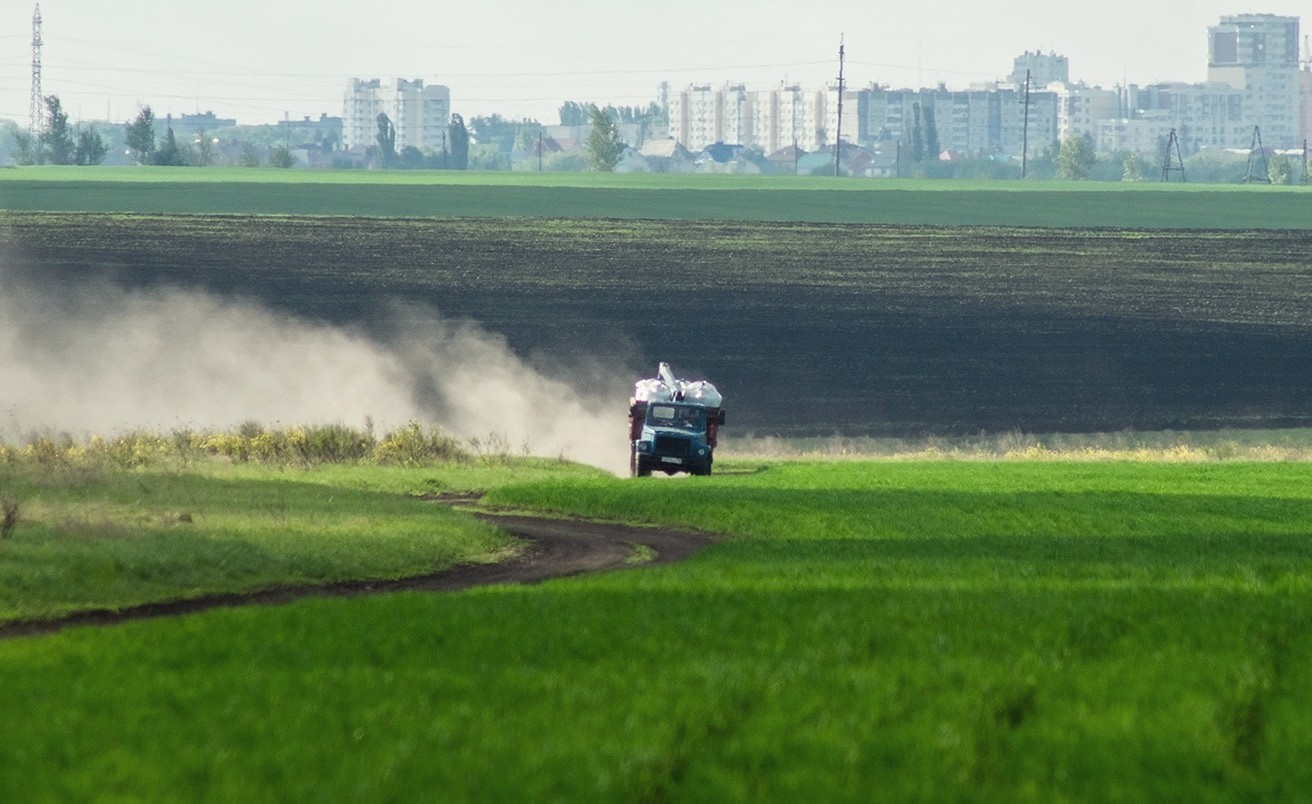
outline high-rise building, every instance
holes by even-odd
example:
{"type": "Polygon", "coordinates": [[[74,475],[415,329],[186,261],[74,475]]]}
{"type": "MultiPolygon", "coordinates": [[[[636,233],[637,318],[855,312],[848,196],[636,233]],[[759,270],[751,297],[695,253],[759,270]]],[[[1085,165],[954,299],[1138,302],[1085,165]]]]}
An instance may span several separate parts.
{"type": "Polygon", "coordinates": [[[891,90],[875,86],[863,91],[863,115],[862,128],[867,142],[898,142],[913,150],[918,110],[922,148],[930,141],[928,126],[932,121],[940,150],[972,155],[1019,157],[1027,140],[1031,155],[1052,145],[1058,138],[1058,96],[1052,91],[1031,89],[1027,131],[1024,92],[1006,84],[990,84],[963,91],[945,89],[891,90]]]}
{"type": "Polygon", "coordinates": [[[804,150],[814,150],[827,144],[827,117],[832,116],[831,90],[807,91],[796,85],[782,85],[774,90],[752,91],[738,83],[715,88],[707,85],[689,85],[670,101],[670,136],[692,152],[717,143],[759,148],[768,154],[795,143],[804,150]]]}
{"type": "Polygon", "coordinates": [[[753,130],[756,138],[755,145],[770,154],[795,144],[805,150],[813,150],[818,147],[819,139],[815,124],[814,106],[817,102],[816,93],[804,90],[798,85],[782,84],[774,89],[755,93],[753,130]]]}
{"type": "Polygon", "coordinates": [[[395,148],[399,151],[407,147],[415,147],[423,151],[435,152],[442,150],[451,117],[450,88],[442,85],[425,86],[422,80],[397,79],[391,82],[351,78],[344,96],[343,147],[368,146],[377,144],[378,114],[386,114],[394,127],[396,134],[395,148]]]}
{"type": "Polygon", "coordinates": [[[1054,53],[1044,54],[1038,51],[1032,53],[1027,51],[1022,55],[1015,58],[1009,82],[1023,88],[1028,74],[1031,88],[1044,87],[1056,82],[1069,83],[1069,62],[1067,57],[1054,53]]]}
{"type": "Polygon", "coordinates": [[[1250,131],[1254,125],[1260,127],[1264,143],[1271,148],[1288,148],[1299,144],[1301,136],[1300,116],[1299,37],[1299,19],[1295,17],[1266,14],[1245,14],[1222,17],[1220,24],[1208,28],[1209,82],[1221,83],[1244,92],[1242,127],[1250,131]]]}

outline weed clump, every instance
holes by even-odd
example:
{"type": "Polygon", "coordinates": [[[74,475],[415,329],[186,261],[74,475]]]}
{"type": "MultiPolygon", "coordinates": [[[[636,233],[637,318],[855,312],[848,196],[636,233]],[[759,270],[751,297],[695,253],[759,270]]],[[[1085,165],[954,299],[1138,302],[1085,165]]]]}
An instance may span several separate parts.
{"type": "Polygon", "coordinates": [[[80,443],[68,434],[31,434],[20,446],[0,442],[0,465],[24,465],[60,469],[69,467],[131,469],[159,466],[189,466],[199,461],[221,458],[234,462],[310,467],[332,464],[374,463],[382,465],[424,465],[473,459],[459,440],[435,426],[428,426],[413,421],[378,438],[371,424],[360,429],[338,424],[270,428],[248,421],[228,431],[177,430],[165,435],[141,430],[109,437],[94,435],[80,443]]]}
{"type": "Polygon", "coordinates": [[[405,426],[387,434],[374,451],[374,460],[381,464],[415,465],[469,459],[469,454],[462,449],[459,442],[436,427],[423,427],[419,422],[411,421],[405,426]]]}
{"type": "MultiPolygon", "coordinates": [[[[17,525],[21,507],[19,500],[10,493],[10,484],[4,474],[0,474],[0,539],[9,539],[17,525]]],[[[8,464],[10,460],[4,455],[0,455],[0,466],[8,464]]]]}

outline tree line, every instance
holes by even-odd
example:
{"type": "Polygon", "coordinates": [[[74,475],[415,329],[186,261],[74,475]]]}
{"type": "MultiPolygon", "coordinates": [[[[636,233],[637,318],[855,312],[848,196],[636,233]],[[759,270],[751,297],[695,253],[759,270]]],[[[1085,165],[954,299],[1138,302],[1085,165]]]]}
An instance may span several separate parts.
{"type": "MultiPolygon", "coordinates": [[[[391,169],[434,169],[453,170],[510,168],[509,153],[516,148],[529,153],[540,140],[543,127],[535,120],[510,121],[497,115],[472,118],[468,127],[461,115],[453,113],[441,151],[425,152],[413,145],[397,149],[395,125],[385,112],[376,117],[377,128],[375,138],[380,166],[391,169]]],[[[628,145],[622,141],[617,122],[624,115],[591,104],[579,107],[585,110],[590,129],[585,146],[586,165],[594,171],[607,172],[614,170],[628,145]]],[[[562,106],[562,121],[569,116],[562,106]]]]}
{"type": "Polygon", "coordinates": [[[43,98],[45,109],[45,124],[39,132],[16,131],[15,135],[19,163],[27,165],[41,164],[86,166],[101,164],[108,152],[108,146],[94,126],[77,131],[70,127],[67,114],[62,107],[62,103],[56,95],[50,95],[43,98]]]}

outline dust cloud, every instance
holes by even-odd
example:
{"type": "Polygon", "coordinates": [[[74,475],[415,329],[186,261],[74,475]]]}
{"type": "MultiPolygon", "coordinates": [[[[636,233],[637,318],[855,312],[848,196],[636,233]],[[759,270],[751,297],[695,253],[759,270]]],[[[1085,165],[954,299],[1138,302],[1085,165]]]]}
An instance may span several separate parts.
{"type": "Polygon", "coordinates": [[[0,435],[13,439],[31,431],[64,431],[75,435],[108,434],[136,429],[227,429],[249,419],[268,425],[339,423],[362,427],[369,418],[381,429],[414,420],[440,425],[455,437],[492,442],[513,452],[582,461],[617,473],[627,471],[626,408],[630,380],[623,364],[604,369],[598,363],[550,372],[515,355],[504,339],[472,323],[445,321],[432,311],[398,306],[380,334],[293,318],[252,303],[181,289],[128,290],[102,281],[70,290],[39,287],[0,266],[0,435]]]}

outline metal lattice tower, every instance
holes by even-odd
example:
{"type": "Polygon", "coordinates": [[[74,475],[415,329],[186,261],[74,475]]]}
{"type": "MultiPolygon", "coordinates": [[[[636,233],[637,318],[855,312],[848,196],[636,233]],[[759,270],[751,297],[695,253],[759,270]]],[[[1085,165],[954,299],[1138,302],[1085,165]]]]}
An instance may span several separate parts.
{"type": "Polygon", "coordinates": [[[1255,183],[1272,184],[1269,173],[1269,163],[1260,134],[1260,127],[1255,126],[1249,153],[1247,171],[1244,183],[1255,183]]]}
{"type": "Polygon", "coordinates": [[[39,1],[35,8],[33,20],[31,94],[29,122],[29,135],[35,137],[44,127],[44,100],[42,92],[41,78],[42,66],[41,61],[42,35],[41,30],[42,22],[39,1]]]}
{"type": "Polygon", "coordinates": [[[1171,129],[1167,143],[1161,178],[1162,182],[1169,182],[1172,172],[1178,172],[1181,183],[1185,182],[1184,167],[1178,137],[1175,129],[1171,129]]]}

